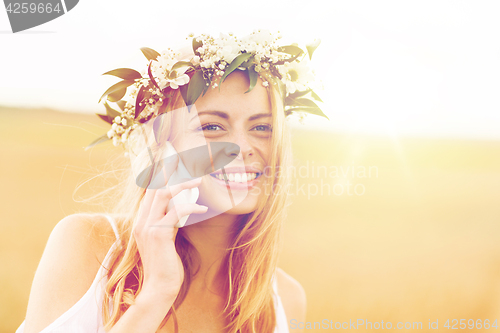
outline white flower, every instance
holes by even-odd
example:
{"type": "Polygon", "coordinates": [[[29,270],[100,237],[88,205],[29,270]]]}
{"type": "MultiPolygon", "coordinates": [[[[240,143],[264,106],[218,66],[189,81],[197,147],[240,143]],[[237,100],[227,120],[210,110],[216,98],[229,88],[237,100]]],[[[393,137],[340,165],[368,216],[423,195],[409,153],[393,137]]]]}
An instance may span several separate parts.
{"type": "Polygon", "coordinates": [[[222,51],[220,56],[222,60],[226,61],[227,63],[231,63],[238,55],[240,52],[240,47],[236,41],[232,39],[229,39],[224,42],[224,46],[222,47],[222,51]]]}
{"type": "Polygon", "coordinates": [[[182,66],[184,67],[177,68],[175,71],[171,72],[169,71],[164,74],[159,80],[159,85],[160,89],[164,89],[164,88],[169,86],[173,89],[177,89],[180,86],[188,83],[189,81],[189,76],[185,73],[189,68],[189,66],[182,66]]]}
{"type": "Polygon", "coordinates": [[[121,134],[125,131],[123,127],[122,126],[118,126],[115,131],[117,134],[121,134]]]}
{"type": "Polygon", "coordinates": [[[114,119],[114,122],[119,123],[121,122],[121,117],[120,116],[116,116],[114,119]]]}
{"type": "Polygon", "coordinates": [[[301,61],[302,62],[294,61],[290,63],[285,63],[284,68],[286,69],[286,73],[283,77],[283,82],[284,82],[289,93],[293,93],[298,90],[303,90],[307,89],[307,84],[314,79],[313,75],[310,72],[310,70],[305,60],[301,61]]]}
{"type": "Polygon", "coordinates": [[[255,32],[243,38],[242,37],[242,41],[247,42],[247,41],[251,42],[255,42],[256,44],[263,45],[270,44],[274,41],[275,37],[267,30],[261,30],[256,32],[255,32]]]}
{"type": "Polygon", "coordinates": [[[176,89],[180,86],[184,85],[188,83],[190,78],[189,77],[187,74],[184,74],[176,78],[170,82],[170,86],[172,89],[176,89]]]}
{"type": "Polygon", "coordinates": [[[266,81],[265,81],[261,84],[265,87],[268,87],[269,85],[270,84],[266,81]]]}
{"type": "Polygon", "coordinates": [[[127,124],[127,120],[128,119],[124,118],[121,120],[121,124],[124,126],[128,125],[127,124]]]}
{"type": "Polygon", "coordinates": [[[245,49],[246,51],[251,53],[255,52],[257,45],[257,43],[253,41],[249,43],[248,42],[245,46],[245,49]]]}

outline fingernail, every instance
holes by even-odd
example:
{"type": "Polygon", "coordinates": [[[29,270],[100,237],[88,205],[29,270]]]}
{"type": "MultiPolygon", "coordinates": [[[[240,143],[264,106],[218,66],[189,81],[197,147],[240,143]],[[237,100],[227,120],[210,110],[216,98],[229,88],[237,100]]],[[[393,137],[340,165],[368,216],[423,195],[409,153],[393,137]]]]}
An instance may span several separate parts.
{"type": "Polygon", "coordinates": [[[199,210],[207,211],[208,209],[208,207],[203,205],[199,205],[197,206],[201,209],[199,210]]]}

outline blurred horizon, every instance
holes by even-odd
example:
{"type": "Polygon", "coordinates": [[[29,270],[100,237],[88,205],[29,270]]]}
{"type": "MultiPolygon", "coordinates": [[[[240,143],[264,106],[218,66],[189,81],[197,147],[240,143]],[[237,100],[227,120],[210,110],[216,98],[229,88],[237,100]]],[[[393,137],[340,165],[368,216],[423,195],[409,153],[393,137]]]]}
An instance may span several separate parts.
{"type": "MultiPolygon", "coordinates": [[[[325,118],[313,115],[307,115],[301,124],[297,115],[291,115],[289,121],[292,131],[316,131],[335,134],[381,137],[391,138],[396,141],[399,138],[420,138],[424,139],[461,140],[488,141],[500,141],[500,128],[492,132],[486,131],[463,133],[464,132],[430,131],[420,131],[396,132],[394,129],[390,131],[385,128],[374,129],[360,128],[342,128],[338,125],[330,125],[332,118],[328,122],[325,118]]],[[[39,107],[12,106],[0,104],[0,113],[7,111],[34,112],[38,111],[45,112],[51,112],[67,114],[94,115],[97,113],[105,114],[105,109],[102,105],[102,110],[94,112],[90,111],[72,110],[64,110],[56,108],[43,106],[39,107]]],[[[103,129],[107,128],[105,123],[102,121],[103,129]]]]}

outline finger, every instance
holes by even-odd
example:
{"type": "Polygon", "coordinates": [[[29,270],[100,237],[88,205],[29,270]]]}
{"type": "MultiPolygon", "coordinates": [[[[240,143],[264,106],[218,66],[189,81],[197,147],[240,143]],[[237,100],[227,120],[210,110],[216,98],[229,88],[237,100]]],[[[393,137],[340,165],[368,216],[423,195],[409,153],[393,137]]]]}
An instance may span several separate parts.
{"type": "Polygon", "coordinates": [[[159,220],[165,216],[167,208],[171,199],[173,198],[183,190],[193,188],[199,186],[201,183],[201,178],[197,178],[189,181],[162,189],[157,190],[153,202],[151,206],[150,215],[153,221],[159,220]]]}
{"type": "Polygon", "coordinates": [[[171,176],[177,168],[178,167],[179,159],[178,154],[171,156],[162,160],[162,161],[158,163],[161,168],[161,170],[157,173],[162,175],[163,177],[164,182],[163,186],[167,186],[168,180],[169,180],[171,176]]]}
{"type": "Polygon", "coordinates": [[[206,213],[209,207],[193,203],[188,203],[186,204],[178,204],[173,207],[160,221],[156,226],[174,227],[181,218],[188,215],[193,214],[201,214],[206,213]]]}
{"type": "Polygon", "coordinates": [[[155,195],[156,190],[152,189],[146,189],[143,197],[141,200],[138,216],[141,216],[147,218],[152,203],[155,195]]]}
{"type": "MultiPolygon", "coordinates": [[[[179,159],[177,155],[175,155],[158,162],[156,165],[161,168],[161,169],[154,172],[154,174],[162,176],[163,184],[160,185],[165,188],[168,181],[171,176],[176,169],[178,165],[179,159]]],[[[148,218],[150,214],[158,188],[157,187],[151,188],[146,188],[146,193],[141,204],[141,209],[144,213],[140,216],[143,220],[148,218]]]]}
{"type": "Polygon", "coordinates": [[[202,180],[201,176],[200,178],[196,178],[170,187],[172,197],[174,197],[182,191],[186,189],[189,189],[197,187],[201,184],[202,180]]]}

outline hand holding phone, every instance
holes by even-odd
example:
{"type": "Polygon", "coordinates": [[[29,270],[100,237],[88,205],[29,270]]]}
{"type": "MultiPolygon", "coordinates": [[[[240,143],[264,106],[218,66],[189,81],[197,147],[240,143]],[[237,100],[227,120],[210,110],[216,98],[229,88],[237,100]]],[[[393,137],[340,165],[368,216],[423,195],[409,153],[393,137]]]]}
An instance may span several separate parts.
{"type": "MultiPolygon", "coordinates": [[[[171,209],[174,205],[190,203],[196,203],[199,197],[199,189],[196,187],[183,190],[171,199],[167,207],[167,211],[171,209]]],[[[183,182],[183,180],[194,178],[189,172],[183,162],[181,158],[179,158],[177,169],[173,172],[168,181],[166,186],[171,186],[174,184],[178,184],[183,182]]],[[[161,159],[167,159],[172,156],[179,155],[171,143],[167,141],[166,144],[166,150],[161,159]]],[[[180,228],[184,226],[186,222],[190,215],[188,215],[181,217],[175,227],[180,228]]]]}

